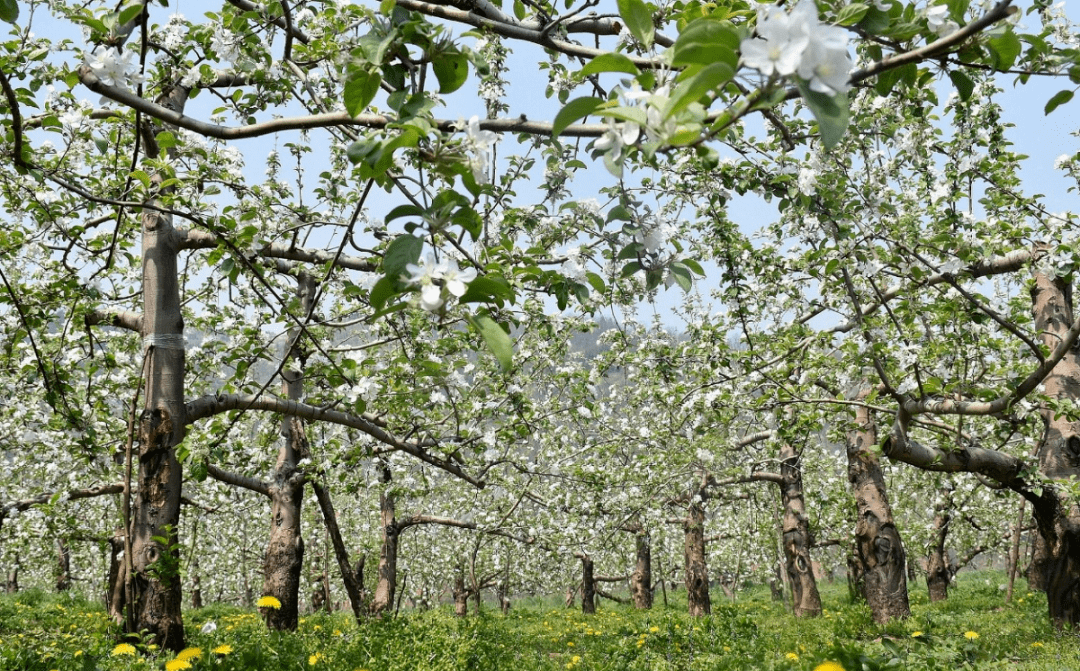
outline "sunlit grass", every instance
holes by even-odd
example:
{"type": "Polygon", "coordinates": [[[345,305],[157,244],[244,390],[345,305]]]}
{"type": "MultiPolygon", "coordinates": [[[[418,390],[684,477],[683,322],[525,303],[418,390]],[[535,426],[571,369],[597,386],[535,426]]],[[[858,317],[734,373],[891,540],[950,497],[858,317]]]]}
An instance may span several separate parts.
{"type": "Polygon", "coordinates": [[[1080,667],[1080,642],[1075,635],[1055,631],[1047,621],[1045,597],[1019,586],[1013,603],[1005,605],[1000,573],[963,574],[946,602],[929,604],[922,584],[911,584],[912,618],[883,626],[873,625],[866,605],[848,603],[846,584],[821,584],[826,612],[819,619],[797,620],[763,588],[744,591],[735,603],[715,594],[711,617],[692,619],[685,614],[684,593],[669,593],[669,606],[642,612],[605,603],[592,617],[538,598],[521,602],[505,617],[492,608],[462,621],[453,617],[449,607],[356,624],[346,613],[305,615],[296,633],[269,632],[256,611],[218,605],[185,613],[189,648],[175,656],[146,645],[123,645],[100,605],[35,591],[0,597],[0,670],[20,671],[153,669],[290,670],[378,671],[496,669],[531,671],[569,669],[584,671],[771,669],[784,671],[906,669],[987,669],[1054,670],[1080,667]]]}

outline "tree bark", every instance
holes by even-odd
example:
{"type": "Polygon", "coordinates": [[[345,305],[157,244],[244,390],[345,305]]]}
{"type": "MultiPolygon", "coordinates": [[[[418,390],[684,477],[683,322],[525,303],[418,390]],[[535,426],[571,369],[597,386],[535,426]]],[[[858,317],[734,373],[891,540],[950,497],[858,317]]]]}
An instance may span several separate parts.
{"type": "Polygon", "coordinates": [[[856,536],[856,560],[859,564],[857,573],[861,578],[864,596],[871,609],[875,622],[885,623],[893,619],[910,617],[910,611],[905,570],[905,555],[899,534],[895,526],[880,465],[873,449],[877,441],[877,431],[867,408],[859,407],[856,412],[856,429],[847,435],[848,478],[853,490],[857,507],[856,536]]]}
{"type": "Polygon", "coordinates": [[[711,607],[704,535],[704,526],[705,518],[704,507],[700,497],[695,496],[689,506],[684,525],[685,582],[687,587],[688,611],[690,616],[695,617],[711,614],[711,607]]]}
{"type": "Polygon", "coordinates": [[[786,571],[792,588],[793,610],[795,617],[815,617],[821,615],[822,609],[820,596],[813,571],[813,565],[810,554],[812,542],[804,501],[799,457],[793,446],[784,441],[780,451],[782,483],[780,487],[783,508],[782,537],[786,571]]]}
{"type": "Polygon", "coordinates": [[[58,560],[58,574],[56,584],[56,588],[58,592],[64,592],[70,590],[71,584],[70,549],[62,538],[57,538],[58,560]]]}
{"type": "Polygon", "coordinates": [[[936,507],[933,531],[933,539],[928,552],[926,579],[930,601],[934,602],[946,600],[948,596],[948,587],[951,577],[946,558],[946,552],[945,547],[950,519],[950,504],[947,499],[948,493],[944,492],[946,500],[940,501],[936,507]]]}
{"type": "Polygon", "coordinates": [[[1012,532],[1008,565],[1008,578],[1006,598],[1006,604],[1011,602],[1014,590],[1014,586],[1020,555],[1020,547],[1023,524],[1026,510],[1026,499],[1020,498],[1019,509],[1016,523],[1012,532]]]}
{"type": "Polygon", "coordinates": [[[630,589],[635,609],[651,609],[653,602],[651,561],[651,539],[647,531],[640,529],[635,534],[635,553],[636,557],[635,568],[630,577],[630,589]]]}
{"type": "Polygon", "coordinates": [[[359,625],[363,612],[363,603],[362,598],[364,557],[362,554],[354,570],[350,568],[350,560],[336,520],[336,515],[328,491],[319,483],[313,480],[312,485],[321,508],[324,521],[334,549],[335,555],[354,617],[359,625]]]}
{"type": "Polygon", "coordinates": [[[588,555],[581,555],[580,557],[582,564],[582,610],[583,614],[594,614],[596,610],[595,599],[594,562],[588,555]]]}
{"type": "MultiPolygon", "coordinates": [[[[277,609],[267,609],[267,627],[277,630],[295,631],[298,625],[300,590],[304,553],[301,520],[305,475],[298,467],[299,462],[310,453],[303,420],[287,415],[282,418],[281,432],[282,440],[269,489],[271,500],[271,521],[270,536],[264,562],[263,595],[276,597],[282,606],[277,609]]],[[[301,401],[303,397],[303,357],[299,342],[301,333],[298,327],[288,331],[288,350],[283,353],[286,362],[282,370],[282,394],[291,401],[301,401]]],[[[313,305],[315,285],[313,279],[302,272],[297,278],[299,299],[304,319],[313,305]]]]}
{"type": "Polygon", "coordinates": [[[468,592],[465,587],[465,581],[463,567],[459,566],[455,574],[453,588],[453,595],[455,607],[454,613],[456,617],[463,618],[467,616],[468,608],[468,592]]]}
{"type": "MultiPolygon", "coordinates": [[[[1057,626],[1080,626],[1080,508],[1066,495],[1045,486],[1033,500],[1034,514],[1041,537],[1029,577],[1035,587],[1043,587],[1047,595],[1049,616],[1057,626]]],[[[1037,453],[1041,475],[1053,481],[1080,476],[1080,421],[1070,421],[1068,414],[1060,414],[1048,404],[1041,411],[1045,428],[1037,453]]],[[[1043,344],[1052,348],[1069,330],[1073,322],[1072,287],[1064,278],[1052,278],[1037,272],[1032,292],[1033,311],[1036,329],[1043,344]]],[[[1076,403],[1080,399],[1080,354],[1074,346],[1061,358],[1044,380],[1045,392],[1052,401],[1076,403]]]]}
{"type": "MultiPolygon", "coordinates": [[[[371,609],[374,614],[381,614],[393,608],[396,586],[396,565],[399,535],[400,530],[397,525],[395,517],[395,502],[393,493],[385,492],[380,495],[380,511],[382,526],[382,543],[378,568],[378,580],[371,609]]],[[[389,468],[384,466],[382,473],[382,483],[388,483],[392,480],[389,468]]]]}
{"type": "MultiPolygon", "coordinates": [[[[142,270],[144,378],[145,383],[144,404],[139,424],[138,467],[138,486],[131,523],[131,556],[125,559],[132,567],[131,617],[126,620],[126,634],[149,633],[141,640],[155,643],[165,650],[179,651],[185,647],[177,533],[180,519],[182,471],[174,449],[184,439],[186,425],[184,324],[181,310],[178,261],[179,240],[170,215],[146,209],[142,216],[142,270]]],[[[168,109],[181,113],[189,92],[186,87],[176,85],[162,102],[168,109]]],[[[155,182],[164,179],[163,174],[155,171],[155,182]]]]}

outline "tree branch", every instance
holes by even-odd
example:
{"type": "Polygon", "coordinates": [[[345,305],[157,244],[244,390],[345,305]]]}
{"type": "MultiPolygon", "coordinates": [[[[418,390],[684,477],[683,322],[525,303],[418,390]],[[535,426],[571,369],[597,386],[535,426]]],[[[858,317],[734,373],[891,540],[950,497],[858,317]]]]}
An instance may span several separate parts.
{"type": "Polygon", "coordinates": [[[411,455],[458,477],[481,489],[485,486],[485,482],[476,479],[466,473],[456,464],[424,450],[425,445],[405,441],[391,434],[366,417],[266,395],[256,396],[245,394],[220,394],[215,396],[206,396],[188,403],[186,407],[187,423],[232,410],[259,410],[279,413],[312,421],[325,421],[360,430],[386,445],[411,455]]]}
{"type": "Polygon", "coordinates": [[[223,483],[243,488],[260,494],[267,497],[270,497],[269,485],[259,479],[245,476],[224,470],[212,464],[207,463],[207,471],[209,476],[223,483]]]}

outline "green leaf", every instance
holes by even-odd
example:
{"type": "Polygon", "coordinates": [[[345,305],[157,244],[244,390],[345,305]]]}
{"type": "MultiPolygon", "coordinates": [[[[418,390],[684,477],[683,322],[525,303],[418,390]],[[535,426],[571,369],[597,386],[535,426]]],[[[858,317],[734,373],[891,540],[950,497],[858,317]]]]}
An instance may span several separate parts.
{"type": "Polygon", "coordinates": [[[1007,70],[1011,68],[1021,51],[1022,46],[1020,41],[1013,30],[1010,28],[999,36],[993,37],[989,40],[989,46],[995,56],[995,61],[994,66],[1000,70],[1007,70]]]}
{"type": "Polygon", "coordinates": [[[386,251],[383,260],[383,269],[386,277],[395,282],[399,281],[401,276],[406,273],[406,266],[410,264],[416,264],[420,257],[423,247],[423,240],[410,234],[405,234],[397,237],[391,242],[386,251]]]}
{"type": "Polygon", "coordinates": [[[582,97],[569,101],[558,113],[553,122],[552,137],[556,137],[562,133],[570,124],[593,113],[599,106],[605,102],[603,99],[596,97],[582,97]]]}
{"type": "Polygon", "coordinates": [[[636,261],[632,261],[623,266],[620,273],[620,278],[626,278],[636,273],[642,269],[640,262],[636,261]]]}
{"type": "Polygon", "coordinates": [[[350,73],[350,77],[344,88],[344,102],[346,109],[350,116],[355,117],[362,113],[378,92],[381,81],[381,75],[377,72],[370,72],[366,70],[357,70],[350,73]]]}
{"type": "Polygon", "coordinates": [[[16,0],[0,0],[0,20],[10,23],[14,23],[18,19],[19,13],[19,8],[16,0]]]}
{"type": "Polygon", "coordinates": [[[464,84],[468,77],[468,58],[460,52],[455,52],[439,54],[432,62],[432,67],[440,86],[439,92],[443,94],[451,93],[457,90],[464,84]]]}
{"type": "Polygon", "coordinates": [[[838,25],[845,26],[849,26],[857,24],[866,16],[869,10],[869,6],[861,3],[852,3],[844,7],[837,15],[835,21],[838,25]]]}
{"type": "Polygon", "coordinates": [[[122,26],[133,20],[142,13],[142,3],[135,3],[125,8],[120,11],[118,19],[118,24],[122,26]]]}
{"type": "Polygon", "coordinates": [[[701,265],[695,260],[691,259],[682,259],[681,263],[691,270],[691,271],[699,276],[703,277],[705,276],[705,272],[701,265]]]}
{"type": "Polygon", "coordinates": [[[380,277],[371,289],[369,296],[369,301],[372,307],[378,310],[382,310],[390,299],[398,293],[395,288],[395,282],[387,277],[380,277]]]}
{"type": "Polygon", "coordinates": [[[513,350],[513,344],[507,332],[494,320],[490,317],[481,315],[470,317],[469,321],[480,334],[489,348],[495,356],[504,372],[509,371],[512,366],[513,350]]]}
{"type": "Polygon", "coordinates": [[[582,77],[603,72],[622,72],[636,75],[641,73],[639,69],[628,56],[624,54],[611,52],[599,55],[586,64],[578,74],[582,77]]]}
{"type": "Polygon", "coordinates": [[[903,72],[902,68],[893,68],[883,72],[877,76],[874,86],[877,93],[881,96],[888,96],[891,91],[901,79],[903,72]]]}
{"type": "Polygon", "coordinates": [[[949,72],[949,76],[959,93],[961,100],[965,102],[970,98],[974,88],[974,83],[964,72],[957,70],[949,72]]]}
{"type": "Polygon", "coordinates": [[[395,207],[385,216],[384,221],[387,223],[395,219],[403,217],[422,217],[426,214],[425,210],[417,206],[410,204],[406,204],[395,207]]]}
{"type": "Polygon", "coordinates": [[[1046,104],[1044,109],[1045,115],[1049,115],[1052,112],[1059,106],[1068,102],[1074,97],[1074,91],[1070,90],[1061,90],[1050,99],[1046,104]]]}
{"type": "Polygon", "coordinates": [[[506,300],[512,300],[514,295],[513,289],[503,277],[486,275],[477,277],[467,285],[466,292],[458,299],[458,303],[483,302],[488,303],[493,302],[501,307],[506,300]]]}
{"type": "Polygon", "coordinates": [[[850,112],[847,94],[841,93],[831,96],[811,90],[808,83],[800,78],[796,78],[796,83],[804,101],[810,109],[818,123],[823,143],[826,149],[830,149],[837,144],[844,134],[848,125],[850,112]]]}
{"type": "Polygon", "coordinates": [[[619,13],[633,36],[646,47],[650,47],[653,41],[654,33],[653,17],[648,8],[642,0],[617,0],[619,13]]]}
{"type": "Polygon", "coordinates": [[[868,10],[858,25],[861,29],[870,34],[878,34],[888,29],[890,25],[890,17],[888,11],[879,10],[876,6],[870,6],[868,10]]]}
{"type": "Polygon", "coordinates": [[[703,68],[689,79],[678,84],[667,103],[663,112],[664,119],[673,116],[732,78],[734,74],[733,68],[725,62],[717,62],[703,68]]]}
{"type": "Polygon", "coordinates": [[[716,63],[727,63],[733,70],[737,66],[739,43],[738,33],[729,22],[703,18],[690,22],[680,34],[673,46],[673,66],[710,65],[716,63]]]}
{"type": "Polygon", "coordinates": [[[598,274],[591,272],[586,272],[586,278],[589,283],[596,292],[602,295],[606,293],[607,289],[606,283],[604,281],[598,274]]]}

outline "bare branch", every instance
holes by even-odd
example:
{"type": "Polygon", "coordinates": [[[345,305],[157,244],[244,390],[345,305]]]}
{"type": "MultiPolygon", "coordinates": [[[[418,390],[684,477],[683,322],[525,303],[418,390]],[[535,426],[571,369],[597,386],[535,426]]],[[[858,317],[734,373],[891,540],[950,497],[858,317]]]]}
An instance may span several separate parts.
{"type": "Polygon", "coordinates": [[[259,479],[245,476],[224,470],[212,464],[207,464],[207,471],[210,477],[226,484],[239,487],[270,497],[269,485],[259,479]]]}
{"type": "Polygon", "coordinates": [[[485,483],[467,474],[456,464],[425,450],[426,445],[405,441],[383,429],[373,419],[348,413],[266,395],[256,396],[245,394],[221,394],[214,396],[206,396],[186,404],[186,421],[190,424],[201,419],[232,410],[259,410],[279,413],[313,421],[324,421],[360,430],[384,444],[400,451],[407,453],[460,478],[479,488],[483,488],[485,483]]]}
{"type": "Polygon", "coordinates": [[[123,310],[95,310],[86,316],[86,324],[90,326],[101,325],[110,326],[121,328],[141,334],[143,326],[143,315],[134,312],[123,310]]]}

